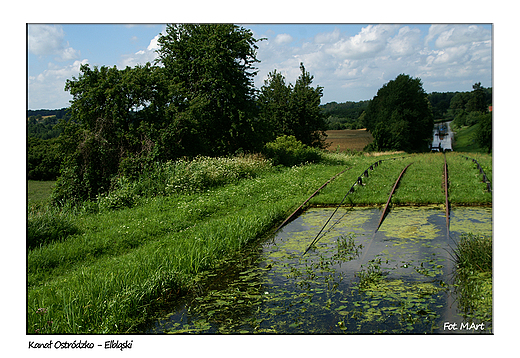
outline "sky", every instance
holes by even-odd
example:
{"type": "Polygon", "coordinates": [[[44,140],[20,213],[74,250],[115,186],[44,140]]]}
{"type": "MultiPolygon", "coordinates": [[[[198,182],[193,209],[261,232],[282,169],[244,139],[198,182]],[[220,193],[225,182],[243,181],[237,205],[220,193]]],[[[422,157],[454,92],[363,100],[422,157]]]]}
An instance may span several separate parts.
{"type": "MultiPolygon", "coordinates": [[[[390,23],[376,24],[257,24],[237,23],[242,27],[252,30],[254,37],[263,40],[257,43],[258,73],[255,79],[255,88],[261,88],[269,72],[276,70],[284,75],[288,83],[294,83],[300,74],[300,62],[314,78],[312,86],[323,86],[322,103],[368,100],[375,96],[379,88],[402,73],[421,79],[425,92],[471,91],[473,84],[479,82],[485,87],[493,86],[493,29],[491,24],[423,24],[390,23]]],[[[63,24],[29,23],[27,27],[27,99],[29,109],[56,109],[70,106],[71,95],[64,90],[66,79],[78,78],[80,65],[88,63],[92,66],[116,66],[120,69],[150,62],[156,58],[157,40],[160,33],[165,33],[166,24],[63,24]]]]}

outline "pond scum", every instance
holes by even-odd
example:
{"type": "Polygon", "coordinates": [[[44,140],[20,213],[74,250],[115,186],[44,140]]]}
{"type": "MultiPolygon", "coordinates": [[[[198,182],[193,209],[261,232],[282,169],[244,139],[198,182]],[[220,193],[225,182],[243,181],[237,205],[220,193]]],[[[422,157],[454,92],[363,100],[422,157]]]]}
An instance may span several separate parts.
{"type": "MultiPolygon", "coordinates": [[[[442,333],[444,321],[465,323],[468,317],[458,314],[452,286],[453,262],[448,255],[445,233],[442,229],[443,215],[439,207],[423,208],[398,208],[381,228],[381,233],[373,234],[380,213],[379,209],[344,209],[341,214],[342,218],[305,256],[301,256],[309,240],[309,232],[315,232],[331,209],[311,209],[286,227],[277,237],[257,249],[245,259],[230,262],[224,272],[206,273],[200,287],[209,287],[180,303],[176,310],[157,322],[148,332],[187,333],[303,333],[307,334],[374,333],[442,333]],[[226,278],[217,282],[218,277],[226,278]]],[[[472,219],[489,228],[490,211],[472,208],[472,219]]],[[[491,331],[490,317],[486,317],[486,333],[491,331]]],[[[455,223],[465,214],[456,209],[455,223]]]]}
{"type": "MultiPolygon", "coordinates": [[[[331,212],[310,210],[285,227],[273,238],[272,229],[329,178],[350,167],[309,202],[310,207],[336,205],[360,174],[377,159],[372,156],[331,154],[327,163],[301,165],[288,168],[274,167],[261,158],[201,159],[192,163],[167,163],[135,182],[121,178],[111,193],[77,207],[59,209],[59,217],[47,207],[28,205],[28,233],[39,240],[28,241],[27,268],[27,333],[124,333],[147,332],[312,333],[439,332],[444,322],[457,316],[457,293],[453,289],[454,260],[451,255],[463,231],[491,235],[491,209],[456,205],[490,205],[492,198],[473,162],[455,153],[448,153],[450,202],[458,207],[451,211],[450,238],[443,236],[444,215],[441,210],[424,206],[443,202],[441,155],[386,155],[382,164],[369,174],[347,199],[342,217],[305,256],[301,257],[331,212]],[[391,201],[395,205],[423,205],[404,213],[393,207],[378,232],[373,233],[381,212],[376,208],[386,202],[389,189],[402,168],[413,161],[391,201]],[[49,224],[68,224],[71,230],[65,237],[46,230],[49,224]],[[185,180],[188,174],[195,179],[193,189],[185,180]],[[156,317],[169,318],[144,326],[156,317]],[[217,164],[224,169],[207,173],[217,164]],[[367,210],[352,207],[373,205],[367,210]]],[[[492,181],[491,156],[482,156],[477,159],[492,181]]],[[[490,329],[491,315],[482,315],[486,327],[490,329]]],[[[470,305],[466,317],[472,317],[472,310],[482,305],[470,305]]]]}

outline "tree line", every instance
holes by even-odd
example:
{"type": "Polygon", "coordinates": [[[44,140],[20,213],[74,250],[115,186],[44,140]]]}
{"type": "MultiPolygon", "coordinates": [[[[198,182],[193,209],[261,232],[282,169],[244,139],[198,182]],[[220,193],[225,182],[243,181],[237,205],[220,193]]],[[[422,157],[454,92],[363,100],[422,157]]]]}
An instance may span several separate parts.
{"type": "Polygon", "coordinates": [[[134,177],[156,163],[199,156],[225,156],[240,153],[263,152],[266,144],[281,136],[291,136],[304,145],[311,147],[323,147],[325,126],[323,114],[319,107],[323,89],[312,85],[313,77],[301,63],[301,74],[294,84],[285,84],[285,79],[275,71],[259,90],[254,88],[253,79],[257,72],[257,42],[250,30],[231,24],[181,24],[167,26],[164,34],[160,34],[156,62],[120,70],[115,67],[81,65],[79,77],[66,80],[65,88],[72,96],[71,104],[67,111],[68,116],[56,125],[60,132],[56,139],[61,164],[54,194],[56,202],[94,200],[99,194],[109,190],[114,177],[121,176],[134,177]]]}
{"type": "MultiPolygon", "coordinates": [[[[375,141],[367,150],[392,150],[425,151],[433,129],[433,103],[445,103],[436,96],[425,94],[420,79],[403,74],[383,86],[372,100],[356,103],[320,105],[324,88],[312,86],[313,76],[300,64],[300,75],[294,84],[287,83],[285,77],[276,70],[271,71],[260,90],[254,87],[253,79],[257,72],[257,43],[263,39],[254,39],[252,31],[233,24],[180,24],[167,26],[165,33],[159,36],[156,62],[129,68],[81,65],[79,77],[66,80],[65,88],[72,96],[71,104],[52,128],[60,133],[45,151],[36,128],[51,119],[35,118],[29,120],[29,153],[29,179],[58,177],[54,197],[56,202],[92,200],[109,189],[115,177],[135,177],[156,163],[199,156],[226,156],[241,153],[267,153],[274,148],[297,142],[305,147],[324,148],[328,118],[344,116],[357,126],[372,131],[375,141]],[[38,168],[38,160],[53,169],[38,168]]],[[[464,112],[481,103],[471,96],[455,95],[450,100],[450,110],[457,97],[466,99],[464,112]]]]}

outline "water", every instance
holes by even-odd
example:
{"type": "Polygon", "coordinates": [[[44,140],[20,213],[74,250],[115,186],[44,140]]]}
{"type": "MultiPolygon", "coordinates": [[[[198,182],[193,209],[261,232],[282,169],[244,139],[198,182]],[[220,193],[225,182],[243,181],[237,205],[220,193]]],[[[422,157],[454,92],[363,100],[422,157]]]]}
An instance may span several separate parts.
{"type": "MultiPolygon", "coordinates": [[[[370,208],[339,209],[320,239],[306,254],[302,255],[335,209],[311,209],[287,225],[271,239],[220,270],[206,274],[198,292],[178,302],[176,308],[155,323],[148,333],[276,333],[280,334],[403,333],[482,333],[480,329],[470,329],[467,321],[458,313],[456,297],[453,287],[453,268],[452,249],[464,231],[492,235],[492,214],[490,208],[454,208],[451,212],[449,238],[446,231],[444,211],[439,207],[393,208],[377,232],[375,232],[381,213],[380,209],[370,208]],[[463,328],[456,331],[447,330],[447,323],[463,328]]],[[[489,334],[489,322],[484,322],[486,329],[489,334]]]]}

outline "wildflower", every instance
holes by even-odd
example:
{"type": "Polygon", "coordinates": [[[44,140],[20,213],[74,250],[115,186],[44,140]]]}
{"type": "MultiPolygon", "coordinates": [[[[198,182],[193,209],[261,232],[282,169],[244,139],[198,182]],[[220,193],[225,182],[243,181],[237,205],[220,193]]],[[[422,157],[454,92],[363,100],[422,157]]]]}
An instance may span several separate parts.
{"type": "Polygon", "coordinates": [[[42,315],[47,313],[47,309],[45,308],[38,308],[37,311],[37,313],[42,315]]]}

